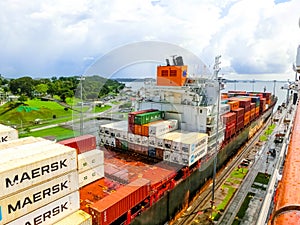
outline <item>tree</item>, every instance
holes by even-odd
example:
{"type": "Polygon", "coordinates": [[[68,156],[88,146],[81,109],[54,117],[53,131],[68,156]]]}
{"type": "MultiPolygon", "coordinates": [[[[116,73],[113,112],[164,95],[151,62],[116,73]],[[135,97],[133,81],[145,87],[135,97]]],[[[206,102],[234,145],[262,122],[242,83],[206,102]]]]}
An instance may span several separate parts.
{"type": "Polygon", "coordinates": [[[32,93],[34,89],[34,80],[30,77],[22,77],[17,79],[16,79],[9,82],[9,86],[10,90],[13,94],[19,94],[19,95],[23,94],[29,97],[32,97],[32,93]]]}
{"type": "Polygon", "coordinates": [[[47,93],[48,89],[48,85],[46,84],[39,84],[35,86],[35,90],[43,96],[47,93]]]}

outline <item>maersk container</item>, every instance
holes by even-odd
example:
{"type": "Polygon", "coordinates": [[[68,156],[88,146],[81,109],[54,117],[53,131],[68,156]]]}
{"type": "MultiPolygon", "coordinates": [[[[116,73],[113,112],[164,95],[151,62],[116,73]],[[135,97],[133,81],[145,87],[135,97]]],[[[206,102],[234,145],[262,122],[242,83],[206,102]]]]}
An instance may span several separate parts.
{"type": "Polygon", "coordinates": [[[82,210],[79,210],[67,216],[61,220],[53,224],[54,225],[92,225],[92,219],[91,215],[87,213],[82,210]]]}
{"type": "Polygon", "coordinates": [[[99,165],[101,166],[98,166],[88,170],[81,173],[79,173],[79,186],[80,188],[86,185],[104,177],[104,165],[99,165]]]}
{"type": "Polygon", "coordinates": [[[7,126],[0,124],[0,144],[4,142],[10,141],[13,140],[18,139],[18,132],[17,130],[7,126]]]}
{"type": "Polygon", "coordinates": [[[57,144],[53,144],[49,146],[40,145],[35,148],[37,149],[26,149],[27,144],[23,148],[17,149],[9,149],[0,151],[0,198],[6,196],[15,192],[20,191],[46,181],[60,175],[77,169],[77,155],[75,149],[57,144]],[[35,151],[35,154],[29,154],[25,155],[25,153],[31,153],[35,151]]]}
{"type": "Polygon", "coordinates": [[[78,154],[81,153],[91,150],[97,149],[96,148],[96,137],[92,135],[87,135],[89,134],[85,135],[69,139],[58,142],[59,143],[63,145],[71,147],[76,149],[78,154]]]}
{"type": "Polygon", "coordinates": [[[150,181],[142,178],[140,178],[121,188],[95,203],[91,204],[90,209],[90,213],[92,216],[93,221],[93,225],[107,225],[112,223],[122,215],[128,212],[132,208],[144,200],[149,196],[150,192],[150,181]]]}
{"type": "Polygon", "coordinates": [[[42,151],[46,151],[48,149],[52,149],[53,147],[58,145],[54,142],[41,138],[31,138],[25,142],[24,143],[22,139],[15,139],[17,140],[7,142],[0,145],[0,150],[2,150],[2,155],[6,157],[4,158],[0,158],[0,162],[4,160],[6,161],[9,160],[13,160],[17,158],[21,158],[29,156],[36,154],[38,154],[42,151]],[[41,149],[41,146],[45,146],[45,147],[41,149]],[[17,151],[19,154],[15,155],[17,151]]]}
{"type": "Polygon", "coordinates": [[[97,166],[105,164],[104,163],[104,153],[102,150],[96,149],[94,150],[93,150],[79,154],[78,155],[78,172],[80,173],[82,172],[90,169],[97,166]]]}
{"type": "Polygon", "coordinates": [[[178,129],[178,122],[179,121],[170,119],[171,120],[166,120],[149,126],[149,136],[153,136],[157,137],[167,133],[174,130],[178,129]]]}
{"type": "MultiPolygon", "coordinates": [[[[36,224],[47,225],[52,224],[79,210],[80,206],[79,192],[77,191],[68,195],[57,200],[42,207],[17,219],[13,221],[6,224],[7,225],[32,225],[36,224]]],[[[0,222],[1,225],[4,224],[0,222]]]]}
{"type": "Polygon", "coordinates": [[[18,192],[12,195],[4,197],[0,201],[1,211],[0,224],[4,224],[14,220],[35,210],[49,203],[54,201],[75,191],[79,190],[78,178],[78,174],[76,170],[71,172],[50,180],[39,185],[34,186],[21,192],[18,192]]]}

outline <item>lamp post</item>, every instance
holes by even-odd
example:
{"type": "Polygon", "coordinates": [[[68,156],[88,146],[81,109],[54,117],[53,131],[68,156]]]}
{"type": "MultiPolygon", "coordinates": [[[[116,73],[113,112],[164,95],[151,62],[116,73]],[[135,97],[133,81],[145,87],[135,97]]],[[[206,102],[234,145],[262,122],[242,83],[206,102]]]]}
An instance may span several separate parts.
{"type": "Polygon", "coordinates": [[[86,79],[81,75],[81,77],[76,79],[79,80],[80,80],[80,95],[81,103],[80,118],[80,135],[83,135],[83,86],[82,81],[86,79]]]}
{"type": "Polygon", "coordinates": [[[221,81],[222,80],[218,78],[218,74],[220,70],[219,66],[221,62],[219,62],[219,60],[221,56],[217,56],[216,58],[215,56],[215,62],[214,69],[215,79],[216,79],[218,83],[218,87],[217,104],[217,122],[216,141],[214,157],[213,166],[213,179],[212,192],[211,207],[213,212],[213,208],[215,199],[215,186],[216,174],[217,160],[217,156],[219,144],[218,140],[219,136],[219,124],[220,98],[221,81]]]}

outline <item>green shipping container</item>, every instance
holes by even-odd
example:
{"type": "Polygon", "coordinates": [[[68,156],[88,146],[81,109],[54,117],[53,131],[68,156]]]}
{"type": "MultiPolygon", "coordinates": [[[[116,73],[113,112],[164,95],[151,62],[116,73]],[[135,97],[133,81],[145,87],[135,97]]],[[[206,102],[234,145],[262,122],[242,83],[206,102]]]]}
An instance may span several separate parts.
{"type": "Polygon", "coordinates": [[[149,112],[141,114],[135,115],[134,119],[134,123],[138,125],[141,125],[149,123],[154,121],[159,120],[162,118],[162,111],[155,111],[153,112],[149,112]]]}
{"type": "Polygon", "coordinates": [[[124,140],[121,140],[121,149],[124,150],[128,150],[128,142],[124,140]]]}

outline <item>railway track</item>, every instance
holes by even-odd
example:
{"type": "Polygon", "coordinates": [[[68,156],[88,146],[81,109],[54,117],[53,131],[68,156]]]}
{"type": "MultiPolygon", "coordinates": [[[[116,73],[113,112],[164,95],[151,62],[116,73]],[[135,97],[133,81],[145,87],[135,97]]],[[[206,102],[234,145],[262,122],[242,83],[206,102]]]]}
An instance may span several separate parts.
{"type": "MultiPolygon", "coordinates": [[[[206,184],[202,189],[199,194],[195,199],[190,205],[188,209],[177,220],[172,222],[172,225],[184,225],[193,224],[193,221],[201,214],[207,212],[211,212],[211,207],[206,207],[211,204],[212,192],[212,180],[206,184]]],[[[255,135],[251,140],[247,142],[231,160],[227,164],[227,165],[216,174],[215,186],[215,190],[221,187],[221,186],[225,181],[231,173],[241,162],[243,158],[250,153],[253,146],[257,141],[259,137],[265,130],[269,125],[271,120],[271,116],[264,125],[255,135]]],[[[207,224],[214,224],[208,220],[207,220],[207,224]]]]}

